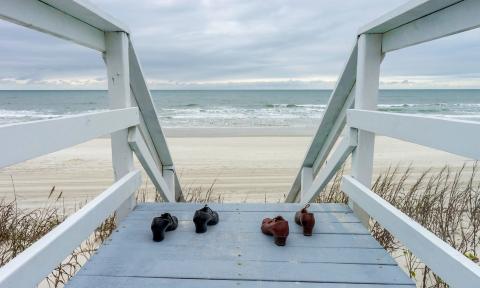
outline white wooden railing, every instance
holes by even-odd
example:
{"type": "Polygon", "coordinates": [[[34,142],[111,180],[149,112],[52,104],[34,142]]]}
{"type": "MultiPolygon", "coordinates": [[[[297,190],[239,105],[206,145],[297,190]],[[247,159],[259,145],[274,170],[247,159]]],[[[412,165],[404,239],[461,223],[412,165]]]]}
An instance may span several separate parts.
{"type": "Polygon", "coordinates": [[[372,176],[375,135],[383,135],[445,151],[478,160],[480,159],[480,123],[476,122],[443,119],[413,115],[377,112],[377,103],[381,62],[388,52],[480,27],[480,0],[413,0],[360,29],[354,46],[343,71],[332,93],[320,124],[287,197],[285,202],[312,202],[326,186],[348,157],[352,154],[352,169],[351,176],[343,176],[341,188],[349,197],[349,205],[366,226],[370,216],[386,228],[447,283],[454,287],[480,287],[480,267],[406,215],[394,207],[370,190],[372,176]]]}
{"type": "Polygon", "coordinates": [[[110,134],[112,143],[112,160],[115,176],[115,183],[102,193],[0,269],[0,288],[34,287],[45,277],[79,245],[110,215],[115,213],[118,222],[135,207],[134,195],[141,183],[140,172],[133,167],[133,151],[164,201],[174,202],[183,200],[182,192],[157,114],[130,37],[130,33],[126,26],[104,13],[89,2],[81,0],[0,0],[0,18],[36,30],[62,38],[101,52],[106,64],[110,105],[111,111],[72,116],[55,119],[0,126],[0,150],[3,151],[0,157],[0,169],[21,162],[79,144],[98,137],[110,134]]]}

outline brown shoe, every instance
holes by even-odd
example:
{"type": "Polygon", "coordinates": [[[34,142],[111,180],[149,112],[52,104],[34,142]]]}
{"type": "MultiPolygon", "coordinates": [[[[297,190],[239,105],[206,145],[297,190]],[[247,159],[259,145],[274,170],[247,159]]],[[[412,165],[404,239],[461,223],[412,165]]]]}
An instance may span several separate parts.
{"type": "Polygon", "coordinates": [[[314,214],[307,211],[307,209],[310,205],[311,204],[307,204],[303,209],[295,213],[295,222],[299,225],[303,227],[303,232],[304,236],[312,236],[313,226],[314,228],[315,223],[315,219],[314,214]]]}
{"type": "Polygon", "coordinates": [[[270,218],[265,218],[262,222],[261,230],[264,234],[273,236],[275,244],[279,246],[285,246],[287,238],[289,234],[289,226],[287,221],[281,216],[278,216],[272,219],[270,218]]]}

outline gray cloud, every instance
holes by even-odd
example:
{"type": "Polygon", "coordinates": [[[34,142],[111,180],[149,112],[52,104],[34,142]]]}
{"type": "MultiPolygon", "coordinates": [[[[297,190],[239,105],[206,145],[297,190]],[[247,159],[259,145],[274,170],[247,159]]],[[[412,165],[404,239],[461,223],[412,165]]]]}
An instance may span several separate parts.
{"type": "MultiPolygon", "coordinates": [[[[402,0],[346,0],[341,2],[332,0],[304,0],[294,1],[282,0],[260,1],[228,0],[224,1],[174,0],[151,1],[97,0],[96,4],[129,25],[139,57],[152,88],[330,88],[341,71],[359,27],[406,1],[402,0]]],[[[27,86],[31,88],[105,88],[105,68],[100,56],[94,51],[8,23],[0,22],[0,50],[0,88],[14,88],[27,86]]],[[[382,67],[382,85],[396,87],[414,87],[418,84],[427,85],[461,83],[480,86],[477,73],[480,56],[478,30],[393,53],[386,58],[382,67]],[[431,79],[418,81],[419,76],[431,79]],[[441,75],[442,81],[434,82],[441,75]]]]}

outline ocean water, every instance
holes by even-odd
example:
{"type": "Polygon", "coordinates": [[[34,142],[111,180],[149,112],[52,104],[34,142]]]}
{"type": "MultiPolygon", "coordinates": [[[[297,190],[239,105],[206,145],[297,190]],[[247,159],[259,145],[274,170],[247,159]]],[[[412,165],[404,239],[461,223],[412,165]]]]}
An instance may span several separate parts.
{"type": "MultiPolygon", "coordinates": [[[[197,90],[193,91],[178,90],[174,91],[153,91],[152,93],[161,123],[164,127],[296,127],[310,128],[318,125],[330,95],[331,90],[197,90]]],[[[107,91],[0,91],[0,124],[55,118],[65,115],[70,115],[108,109],[107,91]]],[[[418,114],[480,121],[480,90],[381,90],[379,96],[379,110],[400,113],[418,114]]]]}

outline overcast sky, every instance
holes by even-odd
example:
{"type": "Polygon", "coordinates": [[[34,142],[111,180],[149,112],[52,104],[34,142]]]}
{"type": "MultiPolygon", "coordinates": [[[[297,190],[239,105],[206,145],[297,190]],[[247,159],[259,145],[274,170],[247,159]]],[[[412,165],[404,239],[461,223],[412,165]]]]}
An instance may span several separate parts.
{"type": "MultiPolygon", "coordinates": [[[[347,58],[359,27],[406,2],[406,0],[283,0],[231,0],[227,1],[173,0],[91,0],[98,6],[128,25],[131,30],[135,46],[151,88],[155,89],[294,88],[304,89],[315,88],[332,88],[347,58]]],[[[0,20],[0,89],[106,89],[105,66],[98,52],[0,20]]],[[[480,88],[480,33],[479,29],[388,54],[383,63],[381,83],[382,88],[480,88]]]]}

